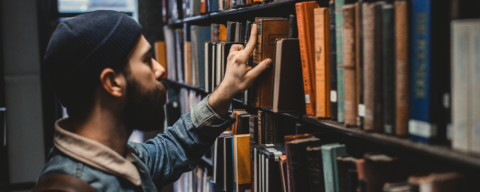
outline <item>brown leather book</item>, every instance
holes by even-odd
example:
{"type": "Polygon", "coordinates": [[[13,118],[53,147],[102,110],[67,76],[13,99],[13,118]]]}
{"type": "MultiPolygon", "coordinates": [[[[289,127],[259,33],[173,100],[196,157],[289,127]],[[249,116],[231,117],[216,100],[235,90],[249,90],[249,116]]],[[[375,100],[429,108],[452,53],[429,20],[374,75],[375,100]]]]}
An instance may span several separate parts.
{"type": "Polygon", "coordinates": [[[296,3],[295,5],[297,17],[298,33],[299,36],[300,52],[302,60],[302,71],[304,86],[306,113],[308,115],[315,115],[316,109],[315,110],[316,105],[315,86],[316,88],[315,79],[315,60],[314,29],[313,10],[319,6],[315,1],[304,2],[296,3]]]}
{"type": "Polygon", "coordinates": [[[192,78],[191,71],[192,67],[191,62],[191,42],[184,42],[184,80],[186,84],[192,84],[192,78]]]}
{"type": "MultiPolygon", "coordinates": [[[[253,55],[253,67],[254,67],[264,60],[270,58],[274,64],[275,56],[275,47],[277,38],[288,38],[289,23],[287,18],[263,17],[256,17],[255,21],[258,30],[257,37],[257,43],[253,55]]],[[[273,67],[270,67],[263,72],[256,80],[257,86],[257,94],[254,105],[255,107],[266,108],[272,108],[273,90],[273,82],[274,78],[273,73],[273,67]]]]}
{"type": "Polygon", "coordinates": [[[382,53],[381,46],[381,4],[373,2],[374,3],[363,3],[363,16],[364,54],[364,97],[365,108],[364,129],[366,131],[374,131],[383,132],[383,124],[380,112],[382,108],[381,105],[382,96],[381,85],[381,57],[382,53]]]}
{"type": "Polygon", "coordinates": [[[387,182],[398,182],[403,181],[407,179],[407,175],[404,171],[404,169],[396,157],[391,157],[384,154],[370,154],[368,153],[364,155],[365,160],[364,169],[365,177],[367,182],[366,187],[366,192],[382,192],[384,184],[387,182]]]}
{"type": "Polygon", "coordinates": [[[408,4],[407,0],[397,0],[394,2],[395,18],[395,59],[396,57],[395,66],[395,72],[396,76],[395,85],[395,116],[395,134],[398,136],[408,136],[409,107],[409,75],[409,48],[409,29],[408,25],[409,21],[408,16],[408,4]]]}
{"type": "Polygon", "coordinates": [[[304,94],[299,93],[299,86],[302,86],[301,63],[298,39],[277,39],[276,44],[276,50],[273,69],[274,71],[272,109],[273,112],[295,112],[299,110],[299,106],[303,105],[301,96],[304,94]]]}
{"type": "Polygon", "coordinates": [[[314,8],[315,40],[315,79],[316,113],[316,117],[321,118],[327,118],[331,117],[330,100],[330,45],[329,15],[329,11],[328,8],[314,8]]]}
{"type": "Polygon", "coordinates": [[[158,41],[154,43],[155,54],[155,58],[158,63],[160,63],[165,70],[164,74],[162,78],[163,79],[167,79],[168,77],[168,72],[167,74],[168,68],[167,70],[166,52],[165,41],[158,41]]]}
{"type": "MultiPolygon", "coordinates": [[[[286,135],[284,138],[285,147],[285,151],[287,156],[288,157],[288,152],[287,143],[296,139],[304,138],[309,137],[313,137],[313,135],[309,134],[298,134],[296,135],[286,135]]],[[[289,171],[290,163],[288,158],[287,159],[286,171],[287,173],[287,187],[289,192],[294,192],[293,187],[293,182],[291,172],[289,171]]]]}
{"type": "Polygon", "coordinates": [[[263,132],[266,130],[264,130],[264,126],[263,119],[265,118],[264,116],[265,112],[261,110],[258,110],[258,116],[257,114],[258,122],[257,120],[258,137],[258,144],[264,144],[264,136],[263,132]]]}
{"type": "Polygon", "coordinates": [[[358,159],[351,156],[343,156],[341,157],[337,157],[337,163],[339,190],[341,192],[348,192],[355,191],[358,186],[358,176],[356,164],[357,164],[358,159]]]}
{"type": "Polygon", "coordinates": [[[358,112],[357,108],[358,104],[356,101],[356,55],[355,36],[356,38],[355,23],[356,13],[354,4],[350,4],[343,6],[343,34],[344,42],[343,40],[344,52],[344,92],[345,126],[357,126],[357,118],[358,112]]]}

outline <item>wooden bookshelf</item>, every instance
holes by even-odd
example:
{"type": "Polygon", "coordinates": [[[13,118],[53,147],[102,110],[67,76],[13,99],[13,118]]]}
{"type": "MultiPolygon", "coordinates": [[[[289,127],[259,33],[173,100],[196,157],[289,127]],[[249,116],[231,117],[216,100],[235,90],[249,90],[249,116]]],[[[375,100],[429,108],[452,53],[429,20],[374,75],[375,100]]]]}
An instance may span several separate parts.
{"type": "MultiPolygon", "coordinates": [[[[419,143],[412,141],[408,138],[404,138],[388,135],[382,133],[366,132],[357,127],[347,127],[344,125],[335,121],[327,119],[319,119],[311,116],[301,115],[290,113],[276,113],[276,114],[308,123],[317,127],[325,128],[350,136],[369,142],[370,142],[408,154],[423,158],[430,159],[437,162],[447,164],[453,167],[457,167],[461,169],[467,170],[469,169],[480,170],[480,157],[474,156],[454,150],[447,146],[435,145],[430,145],[419,143]]],[[[169,83],[189,89],[195,90],[205,94],[204,90],[193,86],[168,80],[169,83]]],[[[274,113],[271,109],[265,108],[252,108],[254,107],[244,105],[242,101],[234,98],[233,102],[246,108],[266,111],[274,113]]],[[[204,158],[201,159],[208,164],[211,164],[211,160],[204,158]]]]}

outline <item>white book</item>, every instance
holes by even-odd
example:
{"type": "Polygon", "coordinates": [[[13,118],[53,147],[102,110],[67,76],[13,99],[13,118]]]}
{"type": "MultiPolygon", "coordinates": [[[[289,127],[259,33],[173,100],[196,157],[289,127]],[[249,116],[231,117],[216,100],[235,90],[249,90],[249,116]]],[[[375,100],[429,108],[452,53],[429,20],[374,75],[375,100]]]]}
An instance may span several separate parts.
{"type": "Polygon", "coordinates": [[[469,146],[471,152],[480,155],[480,119],[478,116],[480,113],[480,49],[480,19],[476,19],[472,20],[466,20],[465,22],[469,29],[469,54],[470,62],[469,77],[471,81],[469,85],[470,87],[470,98],[469,102],[472,102],[467,106],[471,107],[471,111],[469,111],[469,119],[471,122],[471,131],[468,135],[471,137],[470,140],[471,144],[469,146]]]}

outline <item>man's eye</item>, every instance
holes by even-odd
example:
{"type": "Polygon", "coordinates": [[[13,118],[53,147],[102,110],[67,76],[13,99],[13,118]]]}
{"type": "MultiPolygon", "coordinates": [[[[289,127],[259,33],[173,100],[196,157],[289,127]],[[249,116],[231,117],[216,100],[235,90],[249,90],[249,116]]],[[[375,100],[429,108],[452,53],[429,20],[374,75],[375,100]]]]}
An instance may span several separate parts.
{"type": "Polygon", "coordinates": [[[152,66],[152,59],[153,58],[149,57],[145,60],[145,63],[148,63],[151,68],[152,66]]]}

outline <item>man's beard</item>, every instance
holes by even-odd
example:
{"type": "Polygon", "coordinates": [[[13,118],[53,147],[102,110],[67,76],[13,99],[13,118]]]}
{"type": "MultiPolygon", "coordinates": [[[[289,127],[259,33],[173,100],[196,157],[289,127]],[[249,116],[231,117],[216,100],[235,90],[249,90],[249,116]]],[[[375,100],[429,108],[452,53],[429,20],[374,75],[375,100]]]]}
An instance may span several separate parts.
{"type": "Polygon", "coordinates": [[[153,90],[146,90],[142,89],[140,85],[132,76],[127,74],[127,97],[124,116],[126,123],[127,127],[133,129],[137,129],[143,131],[163,130],[164,126],[165,116],[164,106],[166,101],[166,89],[163,83],[158,84],[153,90]]]}

